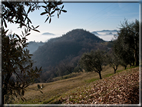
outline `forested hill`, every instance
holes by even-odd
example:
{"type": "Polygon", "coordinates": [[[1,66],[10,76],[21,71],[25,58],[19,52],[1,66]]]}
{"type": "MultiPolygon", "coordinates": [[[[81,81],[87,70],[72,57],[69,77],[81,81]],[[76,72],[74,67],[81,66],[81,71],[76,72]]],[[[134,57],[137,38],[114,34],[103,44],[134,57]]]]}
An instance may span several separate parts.
{"type": "Polygon", "coordinates": [[[29,50],[30,54],[33,54],[39,47],[44,45],[44,43],[43,42],[39,42],[31,41],[29,42],[28,43],[28,47],[25,47],[29,50]]]}
{"type": "Polygon", "coordinates": [[[73,30],[68,32],[60,38],[60,41],[69,41],[82,42],[80,43],[85,42],[92,42],[92,41],[96,43],[105,42],[103,40],[93,34],[88,31],[86,31],[82,29],[75,29],[73,30]]]}
{"type": "Polygon", "coordinates": [[[43,71],[43,72],[52,70],[50,69],[54,67],[58,68],[57,67],[62,64],[59,63],[63,62],[67,64],[65,65],[69,65],[74,67],[76,66],[78,61],[80,57],[84,52],[88,52],[92,50],[98,50],[96,49],[106,50],[110,47],[107,46],[111,44],[109,43],[104,41],[98,37],[91,33],[82,29],[75,29],[73,30],[68,32],[60,37],[49,40],[49,41],[39,48],[38,48],[36,52],[34,52],[33,56],[33,60],[36,61],[35,65],[39,67],[41,67],[42,65],[43,71]]]}

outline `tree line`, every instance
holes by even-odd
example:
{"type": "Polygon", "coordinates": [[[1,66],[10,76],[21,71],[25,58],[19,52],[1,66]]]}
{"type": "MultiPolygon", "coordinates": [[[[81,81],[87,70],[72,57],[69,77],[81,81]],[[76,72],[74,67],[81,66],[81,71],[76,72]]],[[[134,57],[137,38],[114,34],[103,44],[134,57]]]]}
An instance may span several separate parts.
{"type": "Polygon", "coordinates": [[[36,82],[50,82],[54,80],[52,79],[58,76],[59,76],[62,78],[64,77],[62,76],[75,72],[83,72],[83,70],[87,72],[91,72],[94,71],[98,73],[100,78],[101,79],[102,79],[101,72],[103,70],[103,66],[109,65],[109,66],[113,68],[115,74],[117,70],[119,65],[123,66],[126,69],[128,65],[133,66],[138,66],[139,64],[139,21],[137,20],[134,21],[136,22],[128,22],[126,19],[118,32],[118,37],[114,40],[112,41],[112,45],[110,50],[105,50],[105,51],[100,49],[96,50],[92,50],[91,52],[87,52],[82,55],[83,56],[71,57],[73,56],[68,57],[64,60],[63,60],[55,67],[50,67],[50,70],[41,74],[41,79],[36,82]],[[74,57],[74,60],[71,59],[73,59],[74,57]]]}
{"type": "Polygon", "coordinates": [[[109,64],[114,69],[114,73],[116,73],[116,71],[119,65],[121,65],[125,67],[125,69],[126,69],[128,65],[133,66],[139,66],[139,21],[137,20],[135,20],[135,22],[128,23],[128,22],[126,19],[125,21],[121,26],[120,31],[118,33],[118,38],[115,40],[114,40],[112,49],[110,51],[106,52],[105,52],[98,50],[94,52],[95,51],[92,51],[88,53],[83,54],[83,55],[80,60],[81,69],[82,68],[86,70],[84,71],[94,71],[98,73],[100,78],[101,79],[102,79],[101,72],[103,68],[104,65],[108,65],[109,64]]]}

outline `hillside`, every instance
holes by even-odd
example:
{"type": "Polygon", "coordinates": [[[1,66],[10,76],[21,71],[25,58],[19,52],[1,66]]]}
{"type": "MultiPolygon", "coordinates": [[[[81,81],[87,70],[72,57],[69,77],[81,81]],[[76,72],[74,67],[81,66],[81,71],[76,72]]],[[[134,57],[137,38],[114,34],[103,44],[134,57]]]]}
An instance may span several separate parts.
{"type": "Polygon", "coordinates": [[[49,83],[37,83],[44,86],[42,90],[43,94],[42,92],[41,94],[37,87],[37,84],[30,85],[30,86],[26,88],[26,91],[24,96],[26,99],[26,101],[17,101],[14,103],[31,104],[138,104],[139,102],[139,67],[131,68],[124,70],[124,68],[120,66],[116,74],[113,74],[113,69],[109,67],[105,67],[102,72],[102,77],[104,78],[100,80],[98,75],[95,75],[97,74],[93,72],[85,73],[79,73],[79,75],[75,77],[61,80],[49,83]]]}
{"type": "Polygon", "coordinates": [[[127,71],[122,72],[106,78],[102,80],[97,80],[99,81],[94,82],[93,86],[91,85],[87,86],[89,87],[85,87],[82,89],[80,88],[75,91],[70,93],[71,94],[66,94],[66,96],[62,97],[57,101],[55,101],[59,103],[72,104],[139,104],[139,73],[138,68],[134,68],[136,69],[125,70],[127,71]]]}
{"type": "MultiPolygon", "coordinates": [[[[33,57],[32,59],[36,62],[35,65],[36,66],[41,67],[42,65],[43,71],[44,72],[49,71],[49,72],[54,69],[52,68],[57,68],[62,62],[70,66],[74,69],[77,65],[77,63],[79,59],[83,53],[88,52],[92,50],[98,50],[96,49],[105,50],[109,50],[107,49],[111,46],[110,43],[104,41],[98,37],[91,33],[82,29],[75,29],[73,30],[68,32],[60,37],[49,40],[49,41],[39,48],[37,50],[33,55],[33,57]]],[[[54,75],[60,75],[55,72],[54,75]]],[[[70,73],[69,72],[68,70],[68,72],[66,74],[70,73]]],[[[54,71],[58,71],[56,70],[54,70],[54,71]]]]}
{"type": "Polygon", "coordinates": [[[39,47],[44,45],[44,43],[42,42],[38,42],[30,41],[32,42],[28,42],[28,47],[25,47],[29,50],[30,54],[33,54],[39,47]]]}

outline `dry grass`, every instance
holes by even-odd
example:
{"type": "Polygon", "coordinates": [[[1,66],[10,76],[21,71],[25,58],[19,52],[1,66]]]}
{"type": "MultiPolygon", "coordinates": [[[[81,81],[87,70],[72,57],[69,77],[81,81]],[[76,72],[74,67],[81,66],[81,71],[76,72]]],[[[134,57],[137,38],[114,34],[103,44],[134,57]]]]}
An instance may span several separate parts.
{"type": "MultiPolygon", "coordinates": [[[[16,101],[15,103],[33,104],[51,103],[54,100],[58,98],[60,98],[60,96],[61,96],[65,93],[72,90],[76,89],[78,87],[85,86],[96,80],[99,80],[99,75],[97,73],[93,72],[82,72],[84,73],[79,73],[81,74],[75,77],[61,80],[60,80],[53,82],[49,83],[37,83],[41,85],[42,84],[44,85],[44,88],[42,90],[43,94],[38,90],[37,85],[38,84],[29,85],[31,86],[27,87],[24,97],[26,100],[25,102],[21,101],[16,101]]],[[[106,78],[105,77],[113,74],[114,73],[113,69],[108,66],[104,67],[104,68],[102,72],[102,78],[106,78]]],[[[119,71],[123,70],[124,68],[120,66],[118,70],[119,71]]]]}

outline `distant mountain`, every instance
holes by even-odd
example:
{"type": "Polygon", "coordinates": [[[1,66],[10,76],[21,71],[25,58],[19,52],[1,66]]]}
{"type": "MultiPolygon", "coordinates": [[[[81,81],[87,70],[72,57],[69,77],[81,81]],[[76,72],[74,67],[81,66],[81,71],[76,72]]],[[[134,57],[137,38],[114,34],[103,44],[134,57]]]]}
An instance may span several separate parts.
{"type": "Polygon", "coordinates": [[[119,30],[102,30],[100,31],[95,31],[98,32],[117,32],[119,30]]]}
{"type": "Polygon", "coordinates": [[[44,43],[42,42],[37,42],[31,41],[30,43],[29,41],[28,47],[25,47],[29,50],[30,54],[33,54],[39,47],[44,45],[44,43]]]}
{"type": "Polygon", "coordinates": [[[95,36],[97,36],[101,38],[103,38],[104,41],[109,41],[114,40],[114,35],[118,36],[117,32],[120,32],[117,30],[103,30],[99,31],[94,31],[90,33],[97,35],[95,36]]]}
{"type": "Polygon", "coordinates": [[[95,31],[91,32],[95,35],[100,35],[95,31]]]}
{"type": "Polygon", "coordinates": [[[112,35],[113,33],[112,32],[108,32],[108,33],[105,34],[107,35],[112,35]]]}
{"type": "Polygon", "coordinates": [[[33,55],[33,60],[36,61],[35,65],[39,67],[41,67],[42,65],[43,71],[46,71],[50,70],[51,67],[56,67],[62,61],[67,60],[71,63],[77,63],[77,62],[81,56],[84,52],[88,52],[92,50],[98,50],[96,49],[106,50],[108,49],[108,45],[107,47],[106,42],[93,34],[89,32],[82,29],[75,29],[71,31],[70,31],[64,35],[63,35],[60,37],[49,40],[49,41],[35,51],[33,55]]]}

